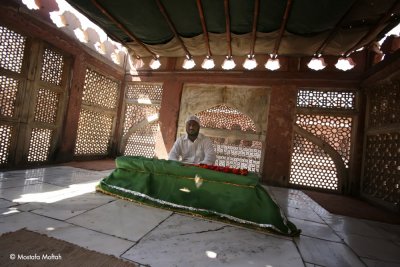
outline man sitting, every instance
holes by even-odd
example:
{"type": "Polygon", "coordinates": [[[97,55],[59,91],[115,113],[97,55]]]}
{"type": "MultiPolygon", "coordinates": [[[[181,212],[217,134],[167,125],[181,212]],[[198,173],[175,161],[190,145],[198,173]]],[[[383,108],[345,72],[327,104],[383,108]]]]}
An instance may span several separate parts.
{"type": "Polygon", "coordinates": [[[212,142],[209,138],[200,133],[200,121],[198,117],[192,115],[187,118],[185,122],[186,124],[186,134],[183,136],[178,138],[174,144],[172,149],[169,154],[169,160],[180,160],[185,163],[196,164],[203,164],[214,165],[216,158],[216,154],[213,147],[212,142]]]}

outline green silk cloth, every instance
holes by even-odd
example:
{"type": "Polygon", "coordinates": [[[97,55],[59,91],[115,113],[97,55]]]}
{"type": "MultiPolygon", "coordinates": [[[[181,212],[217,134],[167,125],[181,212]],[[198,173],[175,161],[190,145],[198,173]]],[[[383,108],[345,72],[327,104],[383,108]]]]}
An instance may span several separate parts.
{"type": "Polygon", "coordinates": [[[290,236],[294,236],[300,233],[294,224],[289,221],[278,206],[259,182],[259,178],[254,173],[250,173],[246,176],[220,172],[184,164],[180,162],[155,159],[136,156],[124,156],[116,158],[116,169],[98,185],[97,190],[104,193],[158,207],[180,212],[189,213],[207,218],[231,223],[255,229],[274,232],[290,236]]]}

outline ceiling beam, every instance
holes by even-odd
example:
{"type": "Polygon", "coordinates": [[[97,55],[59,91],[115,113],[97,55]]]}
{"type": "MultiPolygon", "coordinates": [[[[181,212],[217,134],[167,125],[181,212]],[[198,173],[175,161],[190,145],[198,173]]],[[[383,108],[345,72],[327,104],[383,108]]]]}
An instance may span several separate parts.
{"type": "Polygon", "coordinates": [[[358,0],[356,1],[355,1],[341,18],[334,28],[329,34],[328,36],[316,51],[315,54],[317,56],[323,53],[323,51],[327,45],[333,38],[342,26],[343,23],[345,19],[348,15],[361,1],[362,0],[358,0]]]}
{"type": "Polygon", "coordinates": [[[202,26],[204,37],[206,45],[207,51],[207,56],[210,57],[212,56],[211,50],[209,42],[209,38],[207,29],[205,20],[204,13],[202,5],[201,0],[197,0],[197,6],[199,13],[200,19],[202,26]]]}
{"type": "Polygon", "coordinates": [[[282,19],[282,23],[279,32],[278,38],[276,39],[274,49],[272,53],[272,57],[276,57],[278,53],[280,45],[284,32],[285,31],[287,22],[289,17],[289,13],[291,9],[292,0],[288,0],[287,3],[283,18],[282,19]]]}
{"type": "Polygon", "coordinates": [[[190,58],[192,57],[190,53],[184,44],[177,31],[165,8],[163,4],[162,4],[160,0],[156,0],[158,6],[160,11],[164,17],[170,29],[173,33],[176,38],[183,49],[187,57],[190,58]]]}
{"type": "Polygon", "coordinates": [[[256,38],[257,28],[259,13],[259,0],[255,0],[254,9],[253,21],[252,32],[252,41],[250,51],[250,56],[254,56],[255,50],[255,46],[256,38]]]}
{"type": "Polygon", "coordinates": [[[228,58],[231,58],[232,56],[231,38],[230,25],[230,19],[229,4],[229,0],[224,0],[225,21],[226,23],[226,34],[228,49],[228,58]]]}
{"type": "Polygon", "coordinates": [[[387,11],[386,13],[382,15],[378,22],[372,27],[370,29],[358,42],[344,53],[345,58],[346,57],[350,55],[354,50],[358,49],[360,44],[364,41],[371,37],[372,34],[380,27],[391,17],[393,12],[400,6],[400,0],[398,0],[393,3],[393,4],[387,11]]]}
{"type": "MultiPolygon", "coordinates": [[[[131,32],[121,23],[105,8],[99,3],[95,0],[92,0],[92,2],[96,7],[98,9],[105,15],[119,28],[129,37],[151,54],[154,59],[157,59],[157,55],[153,52],[138,38],[131,32]]],[[[126,44],[126,42],[123,43],[126,44]]],[[[136,53],[135,53],[136,55],[138,54],[136,53]]]]}

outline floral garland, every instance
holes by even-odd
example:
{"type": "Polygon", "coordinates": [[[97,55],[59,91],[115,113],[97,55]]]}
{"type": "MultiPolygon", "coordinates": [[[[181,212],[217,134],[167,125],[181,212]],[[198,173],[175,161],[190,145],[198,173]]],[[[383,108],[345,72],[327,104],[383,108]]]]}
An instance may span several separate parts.
{"type": "Polygon", "coordinates": [[[204,164],[193,164],[194,166],[206,169],[227,173],[232,173],[238,175],[244,175],[244,176],[248,175],[248,170],[243,168],[244,169],[237,168],[233,168],[226,166],[220,166],[204,164]]]}

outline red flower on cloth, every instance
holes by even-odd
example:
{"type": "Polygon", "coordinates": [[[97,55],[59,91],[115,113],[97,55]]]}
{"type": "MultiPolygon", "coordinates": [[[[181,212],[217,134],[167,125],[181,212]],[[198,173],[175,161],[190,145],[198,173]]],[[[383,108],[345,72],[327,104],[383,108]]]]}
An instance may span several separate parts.
{"type": "Polygon", "coordinates": [[[246,176],[248,174],[248,170],[243,168],[244,169],[237,168],[233,168],[226,166],[220,166],[204,164],[193,164],[194,166],[206,169],[227,173],[232,173],[238,175],[242,175],[246,176]]]}

